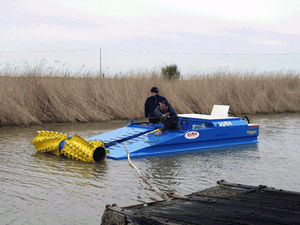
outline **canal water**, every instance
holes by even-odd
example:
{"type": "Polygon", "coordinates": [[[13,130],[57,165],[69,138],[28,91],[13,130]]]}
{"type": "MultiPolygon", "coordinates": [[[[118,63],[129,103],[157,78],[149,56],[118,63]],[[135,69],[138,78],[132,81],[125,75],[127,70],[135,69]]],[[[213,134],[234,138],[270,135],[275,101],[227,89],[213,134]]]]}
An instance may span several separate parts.
{"type": "MultiPolygon", "coordinates": [[[[77,134],[85,138],[125,125],[129,121],[112,121],[114,122],[83,124],[64,124],[36,126],[28,128],[0,128],[0,224],[100,224],[102,215],[106,204],[117,203],[120,207],[160,199],[146,184],[139,179],[136,173],[128,164],[127,160],[120,160],[116,161],[108,159],[106,163],[92,164],[64,159],[53,155],[38,153],[30,143],[36,134],[36,130],[52,130],[67,133],[71,135],[77,134]]],[[[162,191],[174,191],[180,194],[189,194],[216,185],[216,181],[222,179],[232,182],[254,185],[263,184],[278,188],[295,191],[300,191],[300,124],[300,114],[277,114],[251,117],[252,122],[260,124],[259,144],[215,149],[210,151],[186,153],[132,159],[133,163],[162,191]]]]}

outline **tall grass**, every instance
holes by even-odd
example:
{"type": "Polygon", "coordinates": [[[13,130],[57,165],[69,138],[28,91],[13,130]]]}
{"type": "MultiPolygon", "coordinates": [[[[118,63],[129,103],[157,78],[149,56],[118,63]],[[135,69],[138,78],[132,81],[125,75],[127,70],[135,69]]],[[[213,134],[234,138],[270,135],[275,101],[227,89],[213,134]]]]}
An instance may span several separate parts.
{"type": "Polygon", "coordinates": [[[17,74],[17,76],[8,75],[3,72],[0,76],[0,125],[27,125],[56,122],[97,121],[103,121],[115,119],[126,119],[130,118],[141,119],[144,115],[144,103],[152,86],[159,87],[161,95],[165,96],[174,107],[177,113],[202,113],[209,114],[214,104],[226,104],[231,106],[231,111],[240,114],[274,113],[285,112],[300,112],[300,75],[295,73],[283,72],[275,74],[227,73],[226,72],[206,75],[202,74],[184,79],[174,80],[164,80],[158,74],[150,73],[139,73],[107,78],[84,75],[77,77],[64,76],[59,74],[55,76],[51,73],[41,76],[34,72],[24,73],[24,75],[17,74]]]}

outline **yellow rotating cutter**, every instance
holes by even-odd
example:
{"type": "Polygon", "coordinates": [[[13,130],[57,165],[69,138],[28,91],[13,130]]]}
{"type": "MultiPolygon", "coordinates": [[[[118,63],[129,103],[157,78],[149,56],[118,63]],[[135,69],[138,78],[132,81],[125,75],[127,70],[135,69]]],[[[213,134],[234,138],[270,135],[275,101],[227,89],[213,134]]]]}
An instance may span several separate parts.
{"type": "Polygon", "coordinates": [[[75,136],[71,137],[66,134],[50,131],[38,131],[38,134],[31,143],[34,145],[38,152],[49,152],[56,155],[63,155],[71,159],[80,160],[80,161],[97,163],[99,162],[106,161],[107,154],[108,152],[104,146],[104,142],[100,141],[87,141],[79,136],[75,136]]]}

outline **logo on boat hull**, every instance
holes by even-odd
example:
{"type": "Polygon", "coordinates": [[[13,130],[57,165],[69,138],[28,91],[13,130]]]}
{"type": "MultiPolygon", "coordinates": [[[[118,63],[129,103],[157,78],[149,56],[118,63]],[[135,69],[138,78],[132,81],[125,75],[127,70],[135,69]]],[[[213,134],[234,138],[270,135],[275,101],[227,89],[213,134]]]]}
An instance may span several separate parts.
{"type": "Polygon", "coordinates": [[[225,121],[223,122],[218,122],[219,127],[223,127],[232,126],[232,123],[229,121],[225,121]]]}
{"type": "Polygon", "coordinates": [[[191,132],[187,132],[185,135],[185,138],[188,139],[194,139],[198,138],[200,134],[198,133],[200,132],[194,131],[189,131],[191,132]]]}

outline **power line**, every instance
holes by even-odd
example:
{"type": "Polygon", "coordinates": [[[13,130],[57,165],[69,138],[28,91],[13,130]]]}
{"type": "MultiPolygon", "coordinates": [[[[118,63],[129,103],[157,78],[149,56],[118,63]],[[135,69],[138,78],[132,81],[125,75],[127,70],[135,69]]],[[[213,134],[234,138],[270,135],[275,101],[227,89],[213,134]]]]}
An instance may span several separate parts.
{"type": "Polygon", "coordinates": [[[91,51],[100,50],[98,49],[66,49],[62,50],[5,50],[1,51],[0,49],[0,53],[37,53],[50,52],[48,53],[55,52],[74,52],[87,51],[91,51]]]}
{"type": "Polygon", "coordinates": [[[193,52],[175,51],[155,51],[141,50],[137,50],[119,49],[105,49],[105,48],[101,50],[111,51],[126,52],[140,53],[165,54],[181,54],[200,55],[235,55],[239,56],[246,55],[299,55],[299,53],[213,53],[197,52],[193,52]]]}
{"type": "MultiPolygon", "coordinates": [[[[282,56],[296,55],[300,55],[299,53],[222,53],[214,52],[216,53],[199,52],[177,51],[159,51],[139,50],[123,49],[119,49],[101,48],[102,51],[113,51],[118,52],[135,53],[156,54],[180,54],[193,55],[214,56],[222,55],[225,56],[271,56],[275,55],[282,56]]],[[[74,52],[95,51],[99,51],[99,47],[98,49],[94,48],[96,49],[66,49],[44,50],[0,50],[0,53],[48,53],[69,52],[74,52]]]]}

